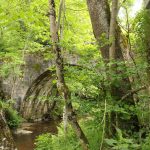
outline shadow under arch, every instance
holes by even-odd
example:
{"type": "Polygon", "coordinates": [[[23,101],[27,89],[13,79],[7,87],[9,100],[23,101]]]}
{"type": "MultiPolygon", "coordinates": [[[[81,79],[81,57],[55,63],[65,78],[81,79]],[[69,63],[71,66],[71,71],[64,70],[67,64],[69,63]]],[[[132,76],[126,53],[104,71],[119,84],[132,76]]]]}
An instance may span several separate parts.
{"type": "Polygon", "coordinates": [[[25,119],[29,121],[38,121],[42,120],[45,115],[50,114],[50,113],[54,108],[56,104],[56,102],[54,99],[54,97],[58,96],[57,87],[56,88],[56,83],[54,82],[56,79],[55,71],[46,70],[46,71],[37,77],[31,84],[27,91],[23,100],[21,104],[20,111],[21,116],[25,119]]]}

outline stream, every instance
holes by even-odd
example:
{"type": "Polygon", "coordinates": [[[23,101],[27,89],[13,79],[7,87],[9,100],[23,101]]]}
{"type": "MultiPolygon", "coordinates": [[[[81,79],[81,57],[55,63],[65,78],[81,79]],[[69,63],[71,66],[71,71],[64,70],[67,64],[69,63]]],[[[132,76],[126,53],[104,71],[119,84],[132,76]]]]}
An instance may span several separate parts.
{"type": "Polygon", "coordinates": [[[35,138],[39,135],[45,133],[49,133],[47,132],[54,134],[58,133],[57,132],[57,125],[58,125],[60,121],[48,121],[50,122],[39,123],[41,122],[33,123],[23,123],[20,129],[19,127],[13,134],[16,145],[18,150],[33,150],[35,147],[34,142],[35,144],[35,138]]]}

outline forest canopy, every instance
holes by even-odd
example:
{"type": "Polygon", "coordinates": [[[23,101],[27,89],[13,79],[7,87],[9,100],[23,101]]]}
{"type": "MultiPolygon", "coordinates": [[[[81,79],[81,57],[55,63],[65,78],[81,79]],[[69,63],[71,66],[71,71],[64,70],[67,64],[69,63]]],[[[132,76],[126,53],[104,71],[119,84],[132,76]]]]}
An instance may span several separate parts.
{"type": "MultiPolygon", "coordinates": [[[[0,3],[0,98],[0,111],[2,112],[0,118],[0,127],[4,117],[7,122],[3,130],[4,134],[0,135],[0,145],[6,130],[16,128],[25,122],[46,121],[58,119],[61,123],[58,125],[56,134],[48,133],[40,135],[36,138],[35,150],[75,150],[100,150],[104,149],[127,150],[150,150],[149,146],[150,137],[149,133],[150,129],[150,104],[149,100],[150,96],[150,34],[150,1],[133,0],[48,0],[1,0],[0,3]]],[[[7,135],[8,141],[14,141],[7,135]]]]}

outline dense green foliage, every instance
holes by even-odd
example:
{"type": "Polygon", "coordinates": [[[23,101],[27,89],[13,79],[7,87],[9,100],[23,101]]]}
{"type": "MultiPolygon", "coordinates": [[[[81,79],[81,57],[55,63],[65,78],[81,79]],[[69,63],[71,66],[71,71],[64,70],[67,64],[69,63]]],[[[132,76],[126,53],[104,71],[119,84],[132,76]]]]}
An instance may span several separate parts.
{"type": "Polygon", "coordinates": [[[11,105],[7,103],[0,100],[0,109],[3,109],[5,116],[8,126],[12,129],[14,129],[18,127],[19,127],[20,123],[21,125],[22,120],[23,119],[19,116],[17,111],[13,109],[11,105]]]}
{"type": "MultiPolygon", "coordinates": [[[[112,65],[112,62],[105,65],[99,53],[99,48],[104,45],[110,44],[112,42],[104,37],[101,37],[101,45],[98,46],[93,34],[90,19],[85,0],[66,0],[65,12],[63,12],[61,23],[62,24],[60,33],[62,36],[59,44],[62,49],[62,54],[64,59],[65,73],[65,79],[71,93],[74,108],[81,126],[89,142],[89,146],[90,150],[99,150],[102,145],[103,145],[109,149],[120,150],[150,150],[150,138],[149,133],[150,121],[149,117],[150,113],[149,104],[149,93],[147,89],[143,91],[141,90],[132,94],[134,98],[136,106],[129,106],[123,100],[113,101],[110,91],[110,84],[112,84],[116,87],[121,87],[121,80],[128,77],[130,78],[132,89],[137,89],[144,85],[149,86],[150,82],[150,53],[150,10],[141,10],[134,19],[129,17],[129,32],[128,29],[127,22],[122,19],[118,19],[124,39],[125,46],[131,48],[126,48],[124,53],[125,57],[128,49],[130,56],[129,60],[125,58],[125,62],[114,62],[117,67],[117,71],[122,73],[117,76],[105,68],[107,68],[112,65]],[[109,129],[106,125],[107,122],[106,117],[110,116],[112,111],[121,115],[122,119],[130,120],[133,115],[137,115],[138,116],[141,129],[136,133],[132,134],[132,126],[128,132],[122,131],[116,127],[116,135],[113,137],[105,137],[109,129]],[[128,42],[130,37],[130,43],[128,42]]],[[[0,0],[0,77],[7,79],[11,75],[14,77],[22,78],[24,71],[22,68],[25,64],[24,57],[29,54],[39,54],[43,56],[45,60],[54,60],[54,55],[52,49],[52,43],[50,39],[48,1],[42,0],[23,1],[21,0],[11,2],[11,0],[0,0]]],[[[58,128],[58,132],[55,136],[49,133],[39,136],[36,141],[36,150],[80,150],[82,149],[78,140],[72,128],[69,126],[67,135],[64,134],[63,125],[58,128]]],[[[10,105],[0,101],[0,105],[4,109],[7,121],[10,128],[17,128],[22,120],[10,105]]],[[[54,116],[62,115],[64,103],[60,97],[49,98],[57,101],[57,109],[51,113],[54,116]]],[[[130,0],[122,5],[122,9],[125,8],[130,11],[133,1],[130,0]]],[[[56,10],[58,16],[59,6],[59,1],[56,0],[56,10]]],[[[55,70],[55,66],[51,66],[46,69],[55,70]]],[[[37,65],[33,67],[39,69],[37,65]]]]}
{"type": "MultiPolygon", "coordinates": [[[[80,150],[82,149],[78,140],[74,132],[71,128],[70,125],[68,129],[68,134],[65,136],[63,128],[63,126],[62,124],[59,128],[58,126],[58,133],[57,135],[45,134],[44,134],[40,136],[36,139],[36,143],[37,147],[36,150],[60,150],[58,149],[67,150],[72,150],[77,149],[75,150],[80,150]]],[[[90,141],[90,145],[89,146],[91,150],[98,150],[99,148],[99,141],[101,138],[101,131],[100,126],[95,123],[97,122],[91,121],[87,119],[88,120],[81,120],[80,124],[83,126],[81,127],[85,129],[84,130],[90,141]]]]}
{"type": "MultiPolygon", "coordinates": [[[[135,61],[137,70],[140,77],[136,79],[136,86],[147,85],[148,87],[149,81],[149,65],[150,67],[149,60],[149,30],[150,26],[149,21],[150,11],[148,10],[140,10],[142,11],[138,13],[133,23],[133,30],[134,28],[132,35],[133,35],[132,39],[133,43],[133,50],[134,52],[136,57],[135,61]]],[[[139,97],[138,110],[139,118],[142,124],[144,124],[144,126],[148,126],[150,125],[149,118],[150,111],[148,107],[149,99],[149,93],[147,92],[139,92],[138,97],[139,97]],[[146,111],[143,111],[144,110],[146,111]]]]}

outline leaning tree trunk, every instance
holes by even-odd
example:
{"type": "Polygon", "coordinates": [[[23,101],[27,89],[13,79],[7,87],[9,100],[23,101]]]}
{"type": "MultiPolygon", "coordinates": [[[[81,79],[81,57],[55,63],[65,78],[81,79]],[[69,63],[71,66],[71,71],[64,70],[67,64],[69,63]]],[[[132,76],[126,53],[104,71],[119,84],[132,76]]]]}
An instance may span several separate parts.
{"type": "Polygon", "coordinates": [[[14,150],[16,149],[13,139],[12,135],[9,128],[7,124],[4,116],[4,111],[3,113],[2,109],[0,109],[0,149],[4,149],[5,150],[5,149],[14,150]]]}
{"type": "MultiPolygon", "coordinates": [[[[0,149],[5,149],[3,150],[7,149],[11,150],[15,150],[16,148],[12,135],[6,121],[4,112],[2,106],[1,108],[1,103],[0,105],[0,149]]],[[[5,95],[2,89],[1,77],[0,79],[0,100],[3,100],[5,97],[5,95]]]]}
{"type": "MultiPolygon", "coordinates": [[[[123,56],[120,44],[120,31],[117,24],[116,19],[116,15],[117,11],[113,2],[113,8],[115,10],[111,15],[109,5],[107,0],[87,0],[87,3],[90,16],[94,34],[101,48],[101,49],[100,50],[105,63],[107,63],[110,59],[110,58],[115,60],[116,64],[120,62],[121,62],[122,66],[122,68],[126,68],[124,62],[123,56]],[[109,50],[109,46],[106,42],[105,46],[102,42],[102,39],[105,38],[109,40],[109,36],[113,36],[114,39],[112,39],[112,44],[109,50]],[[102,47],[101,47],[102,43],[104,46],[102,47]],[[110,21],[111,23],[111,29],[110,26],[110,21]],[[110,49],[110,54],[109,52],[110,49]]],[[[128,93],[131,89],[131,85],[128,77],[126,76],[121,76],[123,75],[123,71],[117,69],[118,65],[113,65],[115,72],[113,72],[113,75],[117,77],[118,76],[122,77],[117,81],[118,85],[110,79],[112,77],[108,77],[111,81],[110,86],[111,90],[110,90],[113,102],[114,106],[115,105],[120,101],[122,97],[128,93]]],[[[134,130],[138,129],[138,120],[136,115],[131,115],[131,119],[122,119],[124,115],[113,112],[111,114],[111,118],[109,119],[111,124],[111,129],[112,135],[115,131],[115,126],[127,131],[128,130],[133,126],[134,130]]],[[[125,103],[127,106],[134,106],[135,105],[133,97],[130,95],[120,104],[123,109],[125,103]]]]}
{"type": "Polygon", "coordinates": [[[56,22],[55,2],[54,0],[53,0],[49,0],[50,12],[50,26],[51,38],[53,46],[53,49],[55,53],[56,74],[57,78],[57,87],[60,95],[63,97],[65,104],[64,121],[65,125],[67,122],[67,120],[69,120],[72,126],[75,131],[76,135],[77,135],[81,142],[81,144],[84,150],[88,150],[88,141],[85,135],[79,125],[77,121],[76,115],[73,109],[71,101],[71,94],[65,82],[64,75],[64,71],[63,60],[61,52],[61,49],[59,45],[58,46],[59,41],[58,32],[58,28],[56,22]]]}

